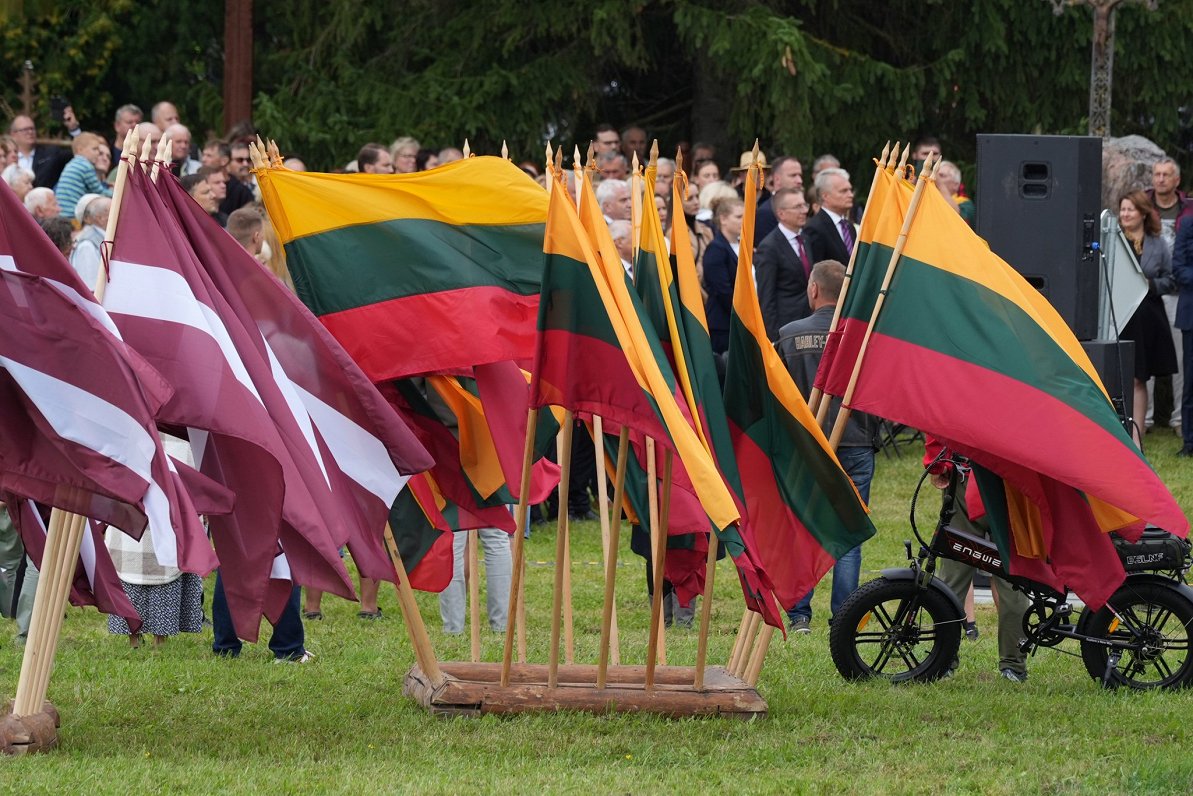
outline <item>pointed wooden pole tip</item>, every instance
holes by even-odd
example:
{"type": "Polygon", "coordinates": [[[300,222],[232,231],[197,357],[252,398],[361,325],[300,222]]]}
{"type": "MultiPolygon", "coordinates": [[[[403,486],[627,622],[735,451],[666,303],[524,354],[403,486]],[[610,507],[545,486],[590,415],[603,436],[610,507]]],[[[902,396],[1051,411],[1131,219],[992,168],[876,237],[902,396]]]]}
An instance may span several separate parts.
{"type": "Polygon", "coordinates": [[[503,140],[501,147],[501,157],[505,160],[509,160],[508,148],[506,140],[503,140]]]}

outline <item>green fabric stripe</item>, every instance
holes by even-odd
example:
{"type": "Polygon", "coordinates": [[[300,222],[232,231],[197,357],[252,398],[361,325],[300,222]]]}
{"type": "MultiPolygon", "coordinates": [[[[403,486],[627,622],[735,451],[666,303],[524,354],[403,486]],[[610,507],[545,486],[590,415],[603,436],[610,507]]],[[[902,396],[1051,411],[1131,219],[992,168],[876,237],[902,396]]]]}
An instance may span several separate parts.
{"type": "Polygon", "coordinates": [[[1011,300],[979,284],[905,256],[900,260],[875,331],[993,371],[1032,387],[1075,409],[1141,456],[1126,433],[1102,391],[1044,329],[1011,300]]]}
{"type": "Polygon", "coordinates": [[[863,243],[859,245],[854,271],[851,276],[842,311],[842,321],[846,318],[858,319],[868,323],[881,288],[893,249],[884,245],[863,243]]]}
{"type": "Polygon", "coordinates": [[[972,474],[981,496],[991,537],[997,546],[1002,560],[1008,569],[1011,558],[1009,538],[1011,525],[1007,503],[1005,482],[1002,478],[985,468],[971,461],[972,474]]]}
{"type": "Polygon", "coordinates": [[[837,559],[872,536],[875,531],[848,478],[817,440],[779,402],[768,387],[761,353],[754,338],[734,312],[730,320],[729,365],[725,388],[725,404],[728,418],[741,429],[770,457],[776,482],[784,501],[825,551],[837,559]]]}
{"type": "Polygon", "coordinates": [[[544,271],[537,327],[539,331],[558,330],[584,337],[594,338],[620,349],[621,345],[605,307],[594,283],[588,265],[561,254],[547,253],[544,271]]]}
{"type": "Polygon", "coordinates": [[[414,572],[426,554],[442,532],[431,525],[423,511],[418,505],[411,489],[402,489],[391,508],[389,519],[404,567],[408,574],[414,572]]]}
{"type": "Polygon", "coordinates": [[[539,291],[543,258],[542,247],[544,224],[509,226],[457,226],[421,219],[402,219],[333,230],[295,240],[286,245],[287,263],[300,298],[317,315],[325,315],[396,298],[478,286],[498,287],[520,295],[533,295],[539,291]]]}

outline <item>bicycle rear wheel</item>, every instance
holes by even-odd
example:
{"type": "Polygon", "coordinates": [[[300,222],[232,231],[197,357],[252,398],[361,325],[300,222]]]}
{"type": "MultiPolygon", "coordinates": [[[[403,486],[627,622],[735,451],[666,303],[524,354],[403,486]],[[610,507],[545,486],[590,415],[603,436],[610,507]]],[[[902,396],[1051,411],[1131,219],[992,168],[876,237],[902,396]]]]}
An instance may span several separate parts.
{"type": "Polygon", "coordinates": [[[834,620],[830,634],[830,649],[834,663],[843,677],[854,680],[882,677],[892,682],[931,681],[944,676],[956,658],[960,643],[962,617],[946,597],[931,589],[921,589],[914,580],[891,580],[882,576],[857,590],[845,603],[834,620]]]}
{"type": "Polygon", "coordinates": [[[1193,631],[1193,605],[1174,588],[1155,582],[1131,583],[1129,579],[1086,624],[1084,630],[1086,635],[1121,643],[1126,647],[1117,649],[1091,641],[1082,641],[1082,658],[1089,674],[1107,688],[1128,687],[1141,690],[1157,688],[1174,689],[1188,686],[1193,675],[1193,655],[1190,650],[1193,631]],[[1110,655],[1117,650],[1121,655],[1115,666],[1110,666],[1110,655]]]}

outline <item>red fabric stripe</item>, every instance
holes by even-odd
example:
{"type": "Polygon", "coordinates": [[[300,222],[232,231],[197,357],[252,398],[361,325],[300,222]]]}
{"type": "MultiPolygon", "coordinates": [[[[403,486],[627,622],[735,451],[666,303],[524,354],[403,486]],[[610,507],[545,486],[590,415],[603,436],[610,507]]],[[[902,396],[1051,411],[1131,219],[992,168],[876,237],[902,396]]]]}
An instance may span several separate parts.
{"type": "Polygon", "coordinates": [[[920,429],[958,446],[961,452],[981,457],[990,454],[1052,478],[1175,533],[1186,535],[1190,523],[1146,462],[1079,411],[1026,384],[978,366],[878,333],[872,338],[851,407],[920,429]],[[1014,417],[1013,424],[1001,420],[1014,417]]]}
{"type": "Polygon", "coordinates": [[[733,438],[749,519],[761,565],[773,584],[774,592],[785,609],[790,609],[811,590],[835,563],[834,559],[824,550],[783,500],[776,483],[771,461],[764,451],[736,425],[730,422],[730,431],[733,438]],[[795,528],[794,534],[783,533],[787,528],[795,528]]]}
{"type": "Polygon", "coordinates": [[[521,296],[496,287],[473,287],[394,299],[323,316],[319,319],[373,382],[506,360],[533,359],[539,295],[521,296]],[[473,323],[461,324],[459,318],[473,319],[473,323]]]}

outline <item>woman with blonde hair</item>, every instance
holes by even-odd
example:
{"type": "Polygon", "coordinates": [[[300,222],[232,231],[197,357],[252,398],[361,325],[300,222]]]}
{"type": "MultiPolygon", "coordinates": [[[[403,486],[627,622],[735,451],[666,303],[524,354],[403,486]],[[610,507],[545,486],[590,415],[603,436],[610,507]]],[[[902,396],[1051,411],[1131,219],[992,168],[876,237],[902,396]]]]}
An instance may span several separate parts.
{"type": "Polygon", "coordinates": [[[415,173],[418,169],[417,161],[421,145],[414,137],[404,136],[396,139],[391,145],[389,150],[393,163],[395,173],[415,173]]]}

